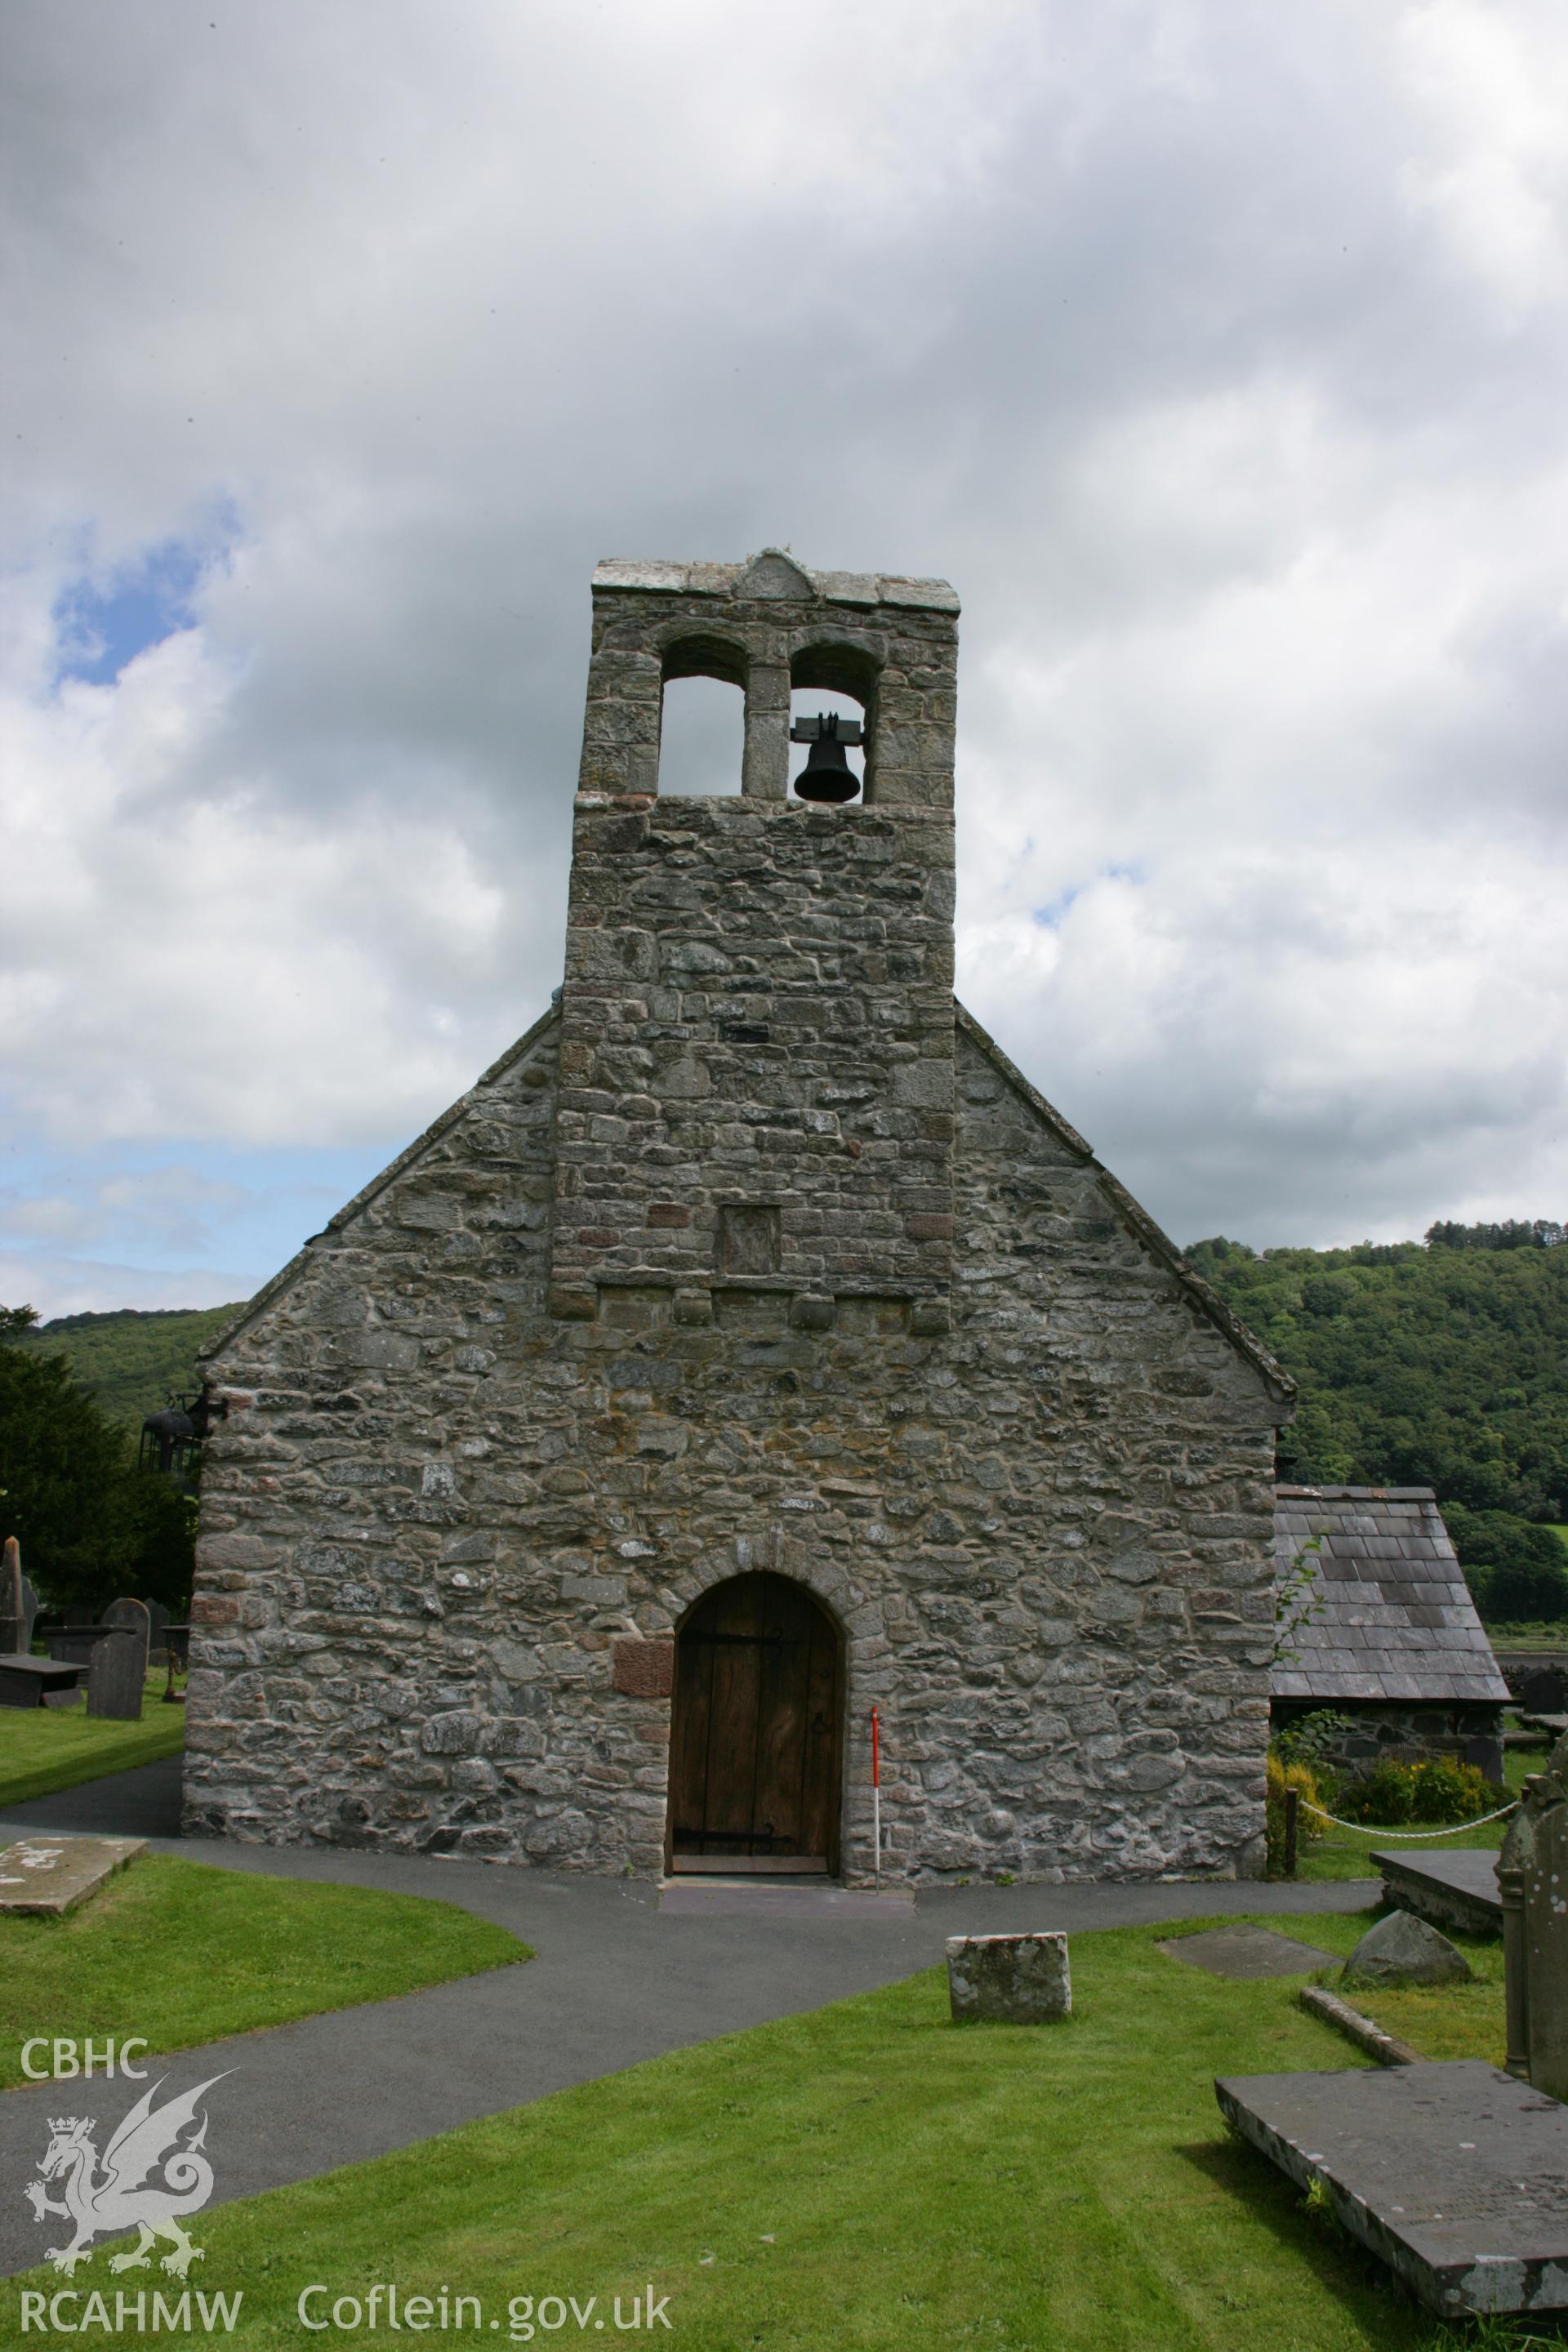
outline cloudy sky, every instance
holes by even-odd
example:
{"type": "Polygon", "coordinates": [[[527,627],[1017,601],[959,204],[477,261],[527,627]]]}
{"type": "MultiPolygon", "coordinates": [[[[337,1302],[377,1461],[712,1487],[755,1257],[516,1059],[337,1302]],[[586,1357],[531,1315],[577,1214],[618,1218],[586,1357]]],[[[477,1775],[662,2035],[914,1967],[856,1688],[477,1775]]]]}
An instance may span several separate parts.
{"type": "MultiPolygon", "coordinates": [[[[945,574],[964,600],[959,749],[961,994],[1174,1236],[1320,1243],[1417,1234],[1435,1217],[1567,1211],[1568,761],[1568,22],[1556,0],[9,0],[0,29],[0,1298],[54,1312],[243,1297],[537,1014],[557,979],[592,563],[605,553],[734,558],[777,541],[815,565],[945,574]]],[[[729,756],[722,688],[670,715],[670,761],[711,782],[729,756]]]]}

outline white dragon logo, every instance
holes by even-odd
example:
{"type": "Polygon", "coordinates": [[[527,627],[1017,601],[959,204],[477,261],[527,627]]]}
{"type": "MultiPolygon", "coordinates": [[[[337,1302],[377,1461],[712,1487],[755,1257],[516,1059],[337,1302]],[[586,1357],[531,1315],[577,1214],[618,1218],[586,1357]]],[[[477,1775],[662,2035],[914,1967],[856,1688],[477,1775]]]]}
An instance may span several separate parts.
{"type": "Polygon", "coordinates": [[[194,2245],[177,2217],[195,2213],[207,2202],[215,2181],[211,2165],[203,2152],[207,2117],[184,2147],[176,2146],[181,2133],[196,2119],[201,2099],[221,2074],[153,2110],[152,2102],[163,2078],[153,2084],[121,2122],[104,2151],[101,2168],[92,2139],[97,2119],[76,2117],[50,2118],[51,2139],[39,2166],[40,2177],[24,2190],[37,2221],[52,2213],[75,2223],[72,2243],[47,2251],[47,2259],[68,2277],[82,2262],[89,2262],[93,2238],[135,2227],[139,2243],[110,2260],[112,2273],[147,2265],[156,2240],[169,2239],[173,2250],[162,2259],[161,2268],[182,2278],[204,2251],[194,2245]],[[63,2180],[63,2202],[48,2199],[43,2183],[63,2180]],[[162,2171],[161,2183],[149,2178],[162,2171]]]}

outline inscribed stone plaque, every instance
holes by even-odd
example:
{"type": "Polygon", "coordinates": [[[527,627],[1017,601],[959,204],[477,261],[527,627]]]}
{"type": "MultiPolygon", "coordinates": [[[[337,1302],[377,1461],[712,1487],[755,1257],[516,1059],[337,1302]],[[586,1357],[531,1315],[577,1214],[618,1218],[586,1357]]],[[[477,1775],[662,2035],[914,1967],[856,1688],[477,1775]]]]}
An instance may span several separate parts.
{"type": "Polygon", "coordinates": [[[20,1840],[0,1851],[0,1915],[61,1916],[92,1895],[111,1874],[147,1852],[145,1841],[131,1838],[39,1835],[20,1840]]]}
{"type": "Polygon", "coordinates": [[[781,1262],[781,1212],[777,1206],[737,1204],[720,1208],[721,1261],[723,1271],[739,1275],[767,1276],[778,1273],[781,1262]]]}
{"type": "Polygon", "coordinates": [[[92,1647],[89,1665],[87,1714],[90,1717],[136,1720],[141,1718],[146,1667],[146,1650],[142,1637],[132,1629],[117,1629],[108,1633],[92,1647]]]}
{"type": "Polygon", "coordinates": [[[613,1646],[613,1683],[616,1690],[627,1695],[653,1698],[669,1698],[673,1688],[674,1645],[670,1640],[616,1639],[613,1646]]]}

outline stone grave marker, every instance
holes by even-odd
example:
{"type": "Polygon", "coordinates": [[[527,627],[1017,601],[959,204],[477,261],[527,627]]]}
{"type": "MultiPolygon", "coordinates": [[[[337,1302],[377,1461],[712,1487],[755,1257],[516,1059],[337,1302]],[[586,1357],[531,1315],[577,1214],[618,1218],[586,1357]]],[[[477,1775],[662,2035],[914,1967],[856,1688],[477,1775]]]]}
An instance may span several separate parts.
{"type": "Polygon", "coordinates": [[[89,1666],[87,1714],[90,1717],[139,1721],[141,1717],[145,1677],[146,1653],[144,1643],[134,1628],[119,1628],[106,1633],[91,1650],[89,1666]]]}
{"type": "Polygon", "coordinates": [[[1558,2101],[1568,2101],[1568,1739],[1565,1736],[1552,1751],[1545,1771],[1527,1780],[1521,1807],[1510,1823],[1499,1858],[1498,1879],[1503,1911],[1508,2052],[1507,2070],[1558,2101]]]}
{"type": "Polygon", "coordinates": [[[23,1608],[23,1577],[19,1544],[16,1536],[6,1537],[0,1551],[0,1654],[14,1654],[25,1651],[26,1628],[23,1608]]]}
{"type": "Polygon", "coordinates": [[[955,2021],[981,2020],[1029,2024],[1067,2016],[1071,2007],[1068,1939],[1064,1933],[1023,1933],[948,1937],[945,1943],[952,2015],[955,2021]]]}
{"type": "Polygon", "coordinates": [[[1342,1972],[1346,1984],[1440,1983],[1468,1981],[1473,1974],[1468,1962],[1450,1939],[1424,1919],[1395,1909],[1359,1938],[1342,1972]]]}
{"type": "Polygon", "coordinates": [[[1321,2183],[1340,2222],[1396,2272],[1429,2308],[1453,2319],[1470,2314],[1568,2308],[1568,2109],[1479,2060],[1215,2079],[1216,2098],[1227,2121],[1304,2190],[1321,2183]]]}
{"type": "Polygon", "coordinates": [[[1222,1977],[1248,1979],[1306,1974],[1335,1965],[1334,1956],[1289,1937],[1241,1922],[1192,1935],[1161,1940],[1156,1948],[1175,1960],[1222,1977]]]}
{"type": "Polygon", "coordinates": [[[103,1613],[102,1622],[107,1626],[136,1633],[142,1646],[142,1666],[145,1674],[151,1647],[151,1621],[147,1604],[134,1598],[126,1597],[116,1600],[103,1613]]]}
{"type": "Polygon", "coordinates": [[[1559,1667],[1542,1667],[1514,1676],[1515,1703],[1523,1710],[1538,1714],[1562,1713],[1568,1708],[1568,1677],[1559,1667]]]}
{"type": "Polygon", "coordinates": [[[22,1648],[30,1652],[35,1624],[40,1609],[38,1598],[28,1576],[25,1572],[22,1579],[22,1612],[25,1629],[22,1648]]]}
{"type": "Polygon", "coordinates": [[[1370,1858],[1383,1874],[1382,1897],[1385,1904],[1425,1918],[1438,1927],[1477,1936],[1496,1936],[1501,1932],[1501,1911],[1497,1877],[1497,1855],[1488,1850],[1374,1851],[1370,1858]]]}
{"type": "Polygon", "coordinates": [[[162,1602],[150,1599],[143,1604],[148,1612],[149,1622],[150,1662],[163,1663],[166,1654],[165,1631],[171,1621],[171,1611],[162,1602]]]}
{"type": "Polygon", "coordinates": [[[147,1851],[145,1840],[121,1837],[55,1836],[44,1834],[21,1839],[0,1851],[0,1915],[60,1916],[86,1900],[115,1872],[147,1851]]]}

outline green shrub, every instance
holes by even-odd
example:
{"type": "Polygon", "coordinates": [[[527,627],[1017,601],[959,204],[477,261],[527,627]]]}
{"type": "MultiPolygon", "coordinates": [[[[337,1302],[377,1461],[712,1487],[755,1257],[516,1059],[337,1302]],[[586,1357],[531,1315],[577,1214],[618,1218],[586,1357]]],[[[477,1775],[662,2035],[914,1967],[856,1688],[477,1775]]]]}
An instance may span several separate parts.
{"type": "Polygon", "coordinates": [[[1487,1779],[1477,1766],[1452,1757],[1437,1756],[1421,1759],[1412,1768],[1415,1790],[1413,1819],[1447,1824],[1474,1821],[1506,1801],[1505,1791],[1487,1779]]]}
{"type": "Polygon", "coordinates": [[[1269,1741],[1269,1752],[1283,1763],[1304,1762],[1321,1779],[1329,1769],[1329,1756],[1343,1736],[1353,1728],[1352,1719],[1342,1712],[1327,1708],[1312,1710],[1283,1727],[1269,1741]]]}
{"type": "Polygon", "coordinates": [[[1346,1821],[1384,1827],[1408,1822],[1414,1814],[1415,1783],[1412,1767],[1394,1759],[1384,1759],[1370,1771],[1354,1777],[1341,1789],[1336,1809],[1346,1821]]]}
{"type": "Polygon", "coordinates": [[[1369,1772],[1355,1777],[1340,1790],[1336,1809],[1344,1819],[1373,1827],[1391,1827],[1413,1822],[1448,1825],[1477,1820],[1505,1801],[1505,1793],[1474,1765],[1440,1754],[1409,1762],[1392,1758],[1383,1759],[1369,1772]]]}

